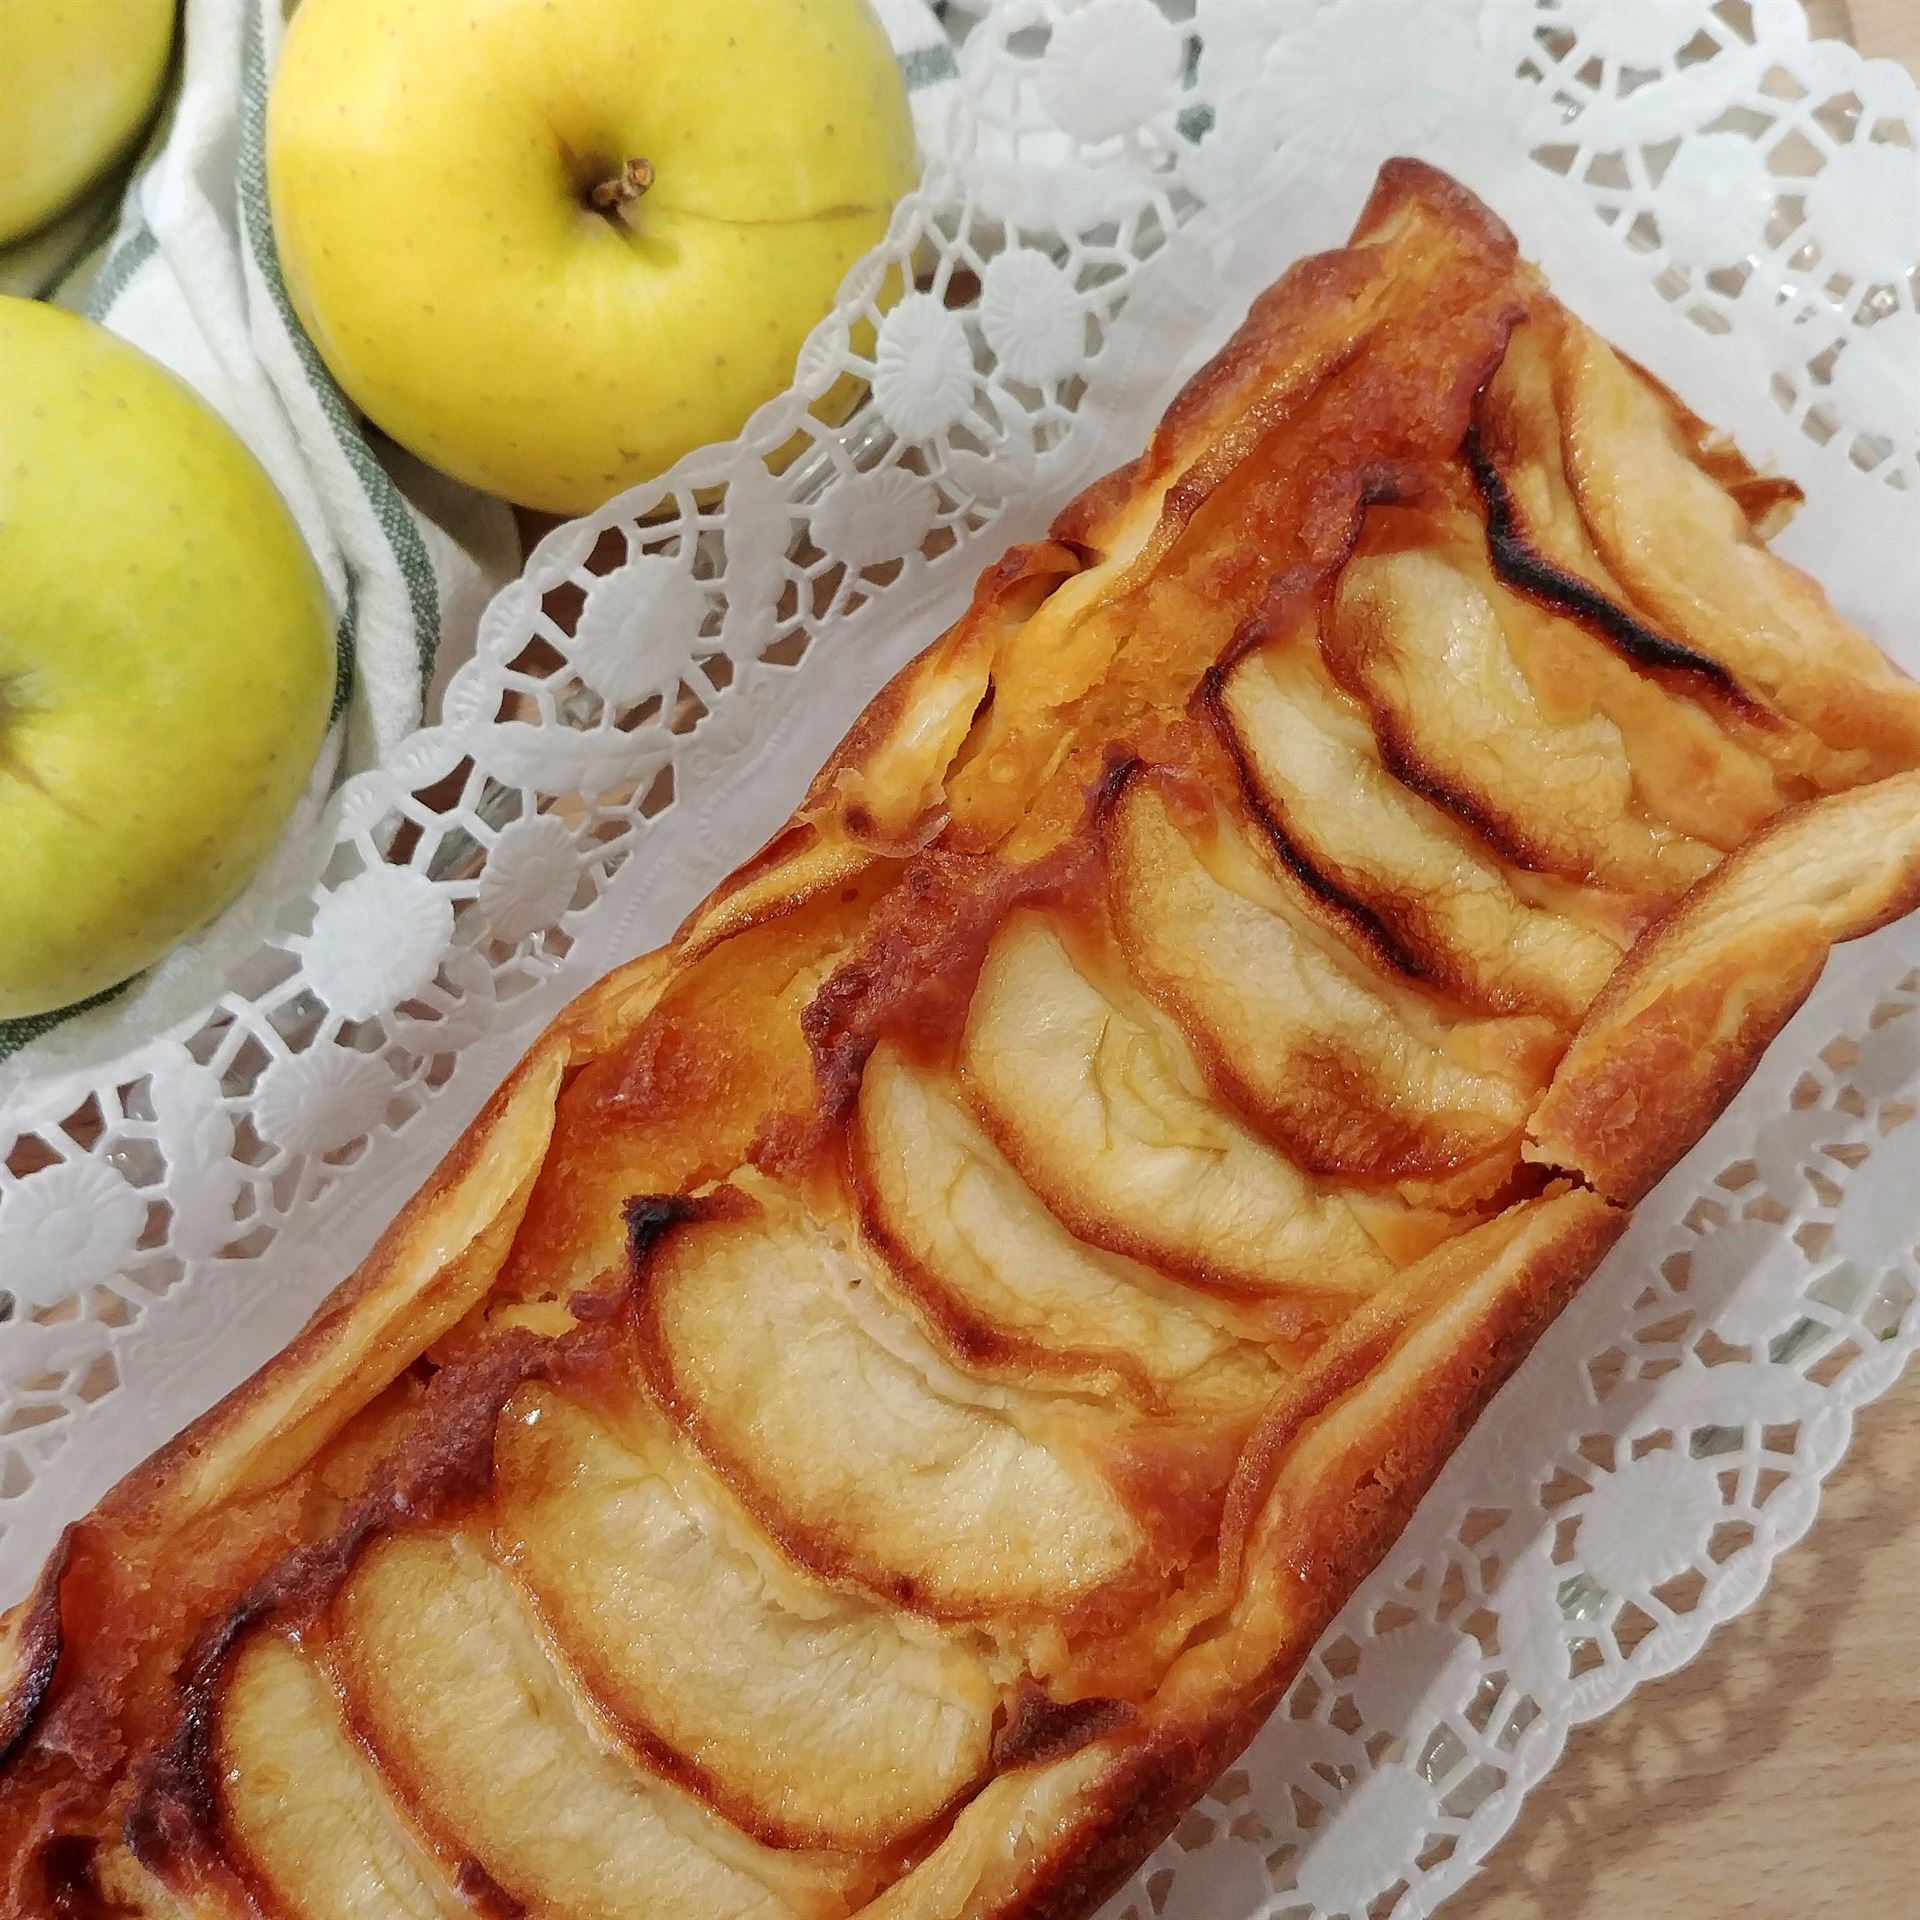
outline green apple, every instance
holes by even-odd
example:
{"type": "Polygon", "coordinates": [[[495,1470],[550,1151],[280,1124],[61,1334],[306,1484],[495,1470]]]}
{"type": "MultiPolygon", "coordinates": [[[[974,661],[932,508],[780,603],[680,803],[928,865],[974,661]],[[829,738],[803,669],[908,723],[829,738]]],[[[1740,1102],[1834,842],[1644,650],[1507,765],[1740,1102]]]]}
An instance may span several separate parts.
{"type": "Polygon", "coordinates": [[[44,1012],[101,990],[141,969],[234,897],[273,842],[303,787],[327,726],[334,671],[331,619],[319,574],[281,498],[244,445],[189,389],[127,343],[77,316],[34,302],[0,297],[0,1018],[44,1012]]]}
{"type": "Polygon", "coordinates": [[[889,43],[863,0],[302,0],[289,29],[268,106],[268,183],[276,235],[294,307],[341,386],[376,424],[435,467],[526,506],[575,514],[658,472],[690,448],[729,435],[791,379],[800,342],[829,306],[848,266],[883,235],[893,203],[917,176],[910,113],[889,43]]]}
{"type": "Polygon", "coordinates": [[[54,219],[128,153],[153,113],[165,77],[173,33],[177,0],[0,0],[0,246],[19,239],[54,219]]]}

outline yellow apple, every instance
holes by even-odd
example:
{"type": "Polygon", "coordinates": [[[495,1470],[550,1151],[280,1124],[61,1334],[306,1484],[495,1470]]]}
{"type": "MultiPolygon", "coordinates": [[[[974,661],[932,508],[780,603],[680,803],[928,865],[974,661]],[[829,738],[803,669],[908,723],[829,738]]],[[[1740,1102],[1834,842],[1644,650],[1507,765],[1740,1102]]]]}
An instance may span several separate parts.
{"type": "Polygon", "coordinates": [[[29,234],[57,216],[127,154],[153,112],[167,69],[177,0],[0,0],[0,246],[29,234]]]}
{"type": "Polygon", "coordinates": [[[283,501],[244,445],[192,392],[136,349],[88,321],[46,305],[0,297],[0,1018],[48,1012],[136,973],[233,898],[273,842],[303,787],[326,728],[334,673],[331,621],[320,578],[283,501]]]}
{"type": "Polygon", "coordinates": [[[268,182],[276,235],[294,307],[341,386],[378,426],[434,466],[524,506],[575,514],[662,470],[691,447],[728,436],[791,379],[797,351],[852,262],[883,235],[892,205],[917,175],[909,110],[888,40],[862,0],[303,0],[289,29],[268,106],[268,182]]]}

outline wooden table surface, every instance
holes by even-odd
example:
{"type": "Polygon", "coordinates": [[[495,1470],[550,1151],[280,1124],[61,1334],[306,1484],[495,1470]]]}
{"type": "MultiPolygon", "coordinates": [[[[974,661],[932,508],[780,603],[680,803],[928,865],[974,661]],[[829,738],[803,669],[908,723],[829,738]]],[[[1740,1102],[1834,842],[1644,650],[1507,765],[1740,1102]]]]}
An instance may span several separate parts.
{"type": "MultiPolygon", "coordinates": [[[[1907,1920],[1920,1916],[1920,1374],[1910,1372],[1883,1401],[1866,1410],[1808,1537],[1784,1556],[1755,1607],[1717,1633],[1688,1667],[1640,1689],[1615,1713],[1575,1733],[1561,1763],[1537,1790],[1483,1872],[1444,1909],[1446,1920],[1907,1920]]],[[[1920,0],[1811,0],[1815,28],[1920,71],[1920,0]]]]}

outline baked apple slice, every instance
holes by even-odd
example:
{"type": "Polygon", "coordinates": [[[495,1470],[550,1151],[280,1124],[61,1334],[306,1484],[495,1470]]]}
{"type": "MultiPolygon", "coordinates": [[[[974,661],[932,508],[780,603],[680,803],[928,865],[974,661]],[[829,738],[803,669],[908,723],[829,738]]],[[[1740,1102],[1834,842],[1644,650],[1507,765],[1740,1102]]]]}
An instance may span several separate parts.
{"type": "Polygon", "coordinates": [[[1559,383],[1566,471],[1598,556],[1654,624],[1714,658],[1743,686],[1847,756],[1843,769],[1854,779],[1882,776],[1909,765],[1920,750],[1920,688],[1838,615],[1814,581],[1760,543],[1735,497],[1701,469],[1661,393],[1592,331],[1570,319],[1562,330],[1559,383]]]}
{"type": "Polygon", "coordinates": [[[472,1860],[513,1901],[534,1912],[602,1919],[715,1911],[784,1920],[790,1915],[838,1915],[858,1892],[857,1871],[840,1859],[761,1846],[647,1767],[581,1701],[541,1638],[534,1616],[510,1576],[463,1536],[399,1534],[373,1543],[334,1601],[329,1660],[343,1687],[352,1723],[402,1798],[450,1861],[472,1860]]]}
{"type": "Polygon", "coordinates": [[[881,1850],[926,1825],[986,1772],[999,1694],[974,1652],[927,1627],[813,1580],[785,1560],[651,1409],[641,1404],[611,1425],[557,1391],[525,1388],[509,1407],[495,1439],[495,1537],[567,1662],[605,1711],[659,1761],[746,1829],[781,1845],[881,1850]]]}
{"type": "Polygon", "coordinates": [[[1440,800],[1516,865],[1640,894],[1675,896],[1713,865],[1718,852],[1649,815],[1635,791],[1635,767],[1618,725],[1602,712],[1555,715],[1517,662],[1495,596],[1473,558],[1434,540],[1429,515],[1387,509],[1370,517],[1368,540],[1345,569],[1324,623],[1324,646],[1336,679],[1366,704],[1389,765],[1404,782],[1440,800]]]}
{"type": "Polygon", "coordinates": [[[1444,1182],[1482,1169],[1496,1186],[1514,1153],[1529,1094],[1528,1054],[1551,1036],[1545,1022],[1519,1020],[1448,1023],[1414,996],[1366,971],[1356,957],[1322,931],[1235,827],[1208,808],[1189,835],[1155,780],[1130,779],[1111,811],[1108,832],[1113,910],[1120,940],[1142,984],[1178,1019],[1205,1057],[1210,1075],[1305,1165],[1324,1175],[1382,1182],[1444,1182]]]}
{"type": "Polygon", "coordinates": [[[990,1132],[1022,1176],[1075,1235],[1267,1311],[1264,1323],[1282,1333],[1364,1295],[1389,1277],[1393,1264],[1339,1192],[1329,1192],[1212,1098],[1177,1028],[1111,977],[1097,982],[1070,954],[1060,932],[1036,914],[1020,913],[1003,925],[989,948],[970,1005],[961,1051],[966,1082],[990,1132]]]}
{"type": "Polygon", "coordinates": [[[1149,1536],[1093,1457],[1113,1429],[1105,1414],[975,1381],[955,1370],[885,1292],[850,1226],[824,1225],[769,1194],[765,1205],[730,1189],[699,1216],[667,1230],[645,1257],[641,1361],[660,1399],[761,1521],[807,1566],[938,1618],[1057,1609],[1141,1572],[1150,1560],[1149,1536]]]}
{"type": "Polygon", "coordinates": [[[1219,689],[1216,706],[1257,809],[1292,854],[1321,882],[1369,916],[1409,968],[1480,1011],[1540,1013],[1573,1024],[1616,965],[1626,942],[1610,929],[1604,898],[1590,921],[1529,898],[1527,876],[1508,872],[1489,847],[1450,814],[1386,772],[1362,708],[1332,685],[1318,662],[1316,621],[1295,639],[1251,650],[1234,666],[1219,689]]]}
{"type": "Polygon", "coordinates": [[[910,1063],[890,1042],[877,1049],[864,1072],[851,1149],[868,1233],[904,1295],[917,1306],[929,1333],[968,1369],[1083,1391],[1114,1390],[1151,1410],[1248,1417],[1276,1388],[1280,1371],[1270,1357],[1235,1336],[1220,1308],[1142,1265],[1076,1241],[1038,1200],[946,1082],[910,1063]]]}
{"type": "MultiPolygon", "coordinates": [[[[219,1821],[230,1863],[262,1887],[276,1907],[302,1920],[453,1920],[463,1906],[435,1859],[394,1809],[379,1775],[342,1723],[339,1705],[328,1683],[290,1639],[265,1629],[243,1639],[233,1656],[219,1697],[214,1745],[220,1791],[219,1821]]],[[[202,1899],[220,1900],[215,1889],[191,1889],[196,1911],[202,1899]]]]}

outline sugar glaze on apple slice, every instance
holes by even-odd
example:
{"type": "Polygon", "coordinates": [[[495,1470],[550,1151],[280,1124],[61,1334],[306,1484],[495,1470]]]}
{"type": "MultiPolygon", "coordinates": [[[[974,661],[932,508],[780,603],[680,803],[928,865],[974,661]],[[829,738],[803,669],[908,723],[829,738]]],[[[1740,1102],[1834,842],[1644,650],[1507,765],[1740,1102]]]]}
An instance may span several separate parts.
{"type": "Polygon", "coordinates": [[[770,1546],[644,1400],[613,1428],[553,1390],[534,1386],[515,1396],[495,1436],[495,1534],[510,1568],[528,1590],[566,1662],[615,1719],[693,1769],[692,1785],[744,1828],[778,1844],[869,1851],[890,1847],[934,1818],[987,1773],[998,1692],[978,1656],[925,1625],[809,1579],[770,1546]]]}

